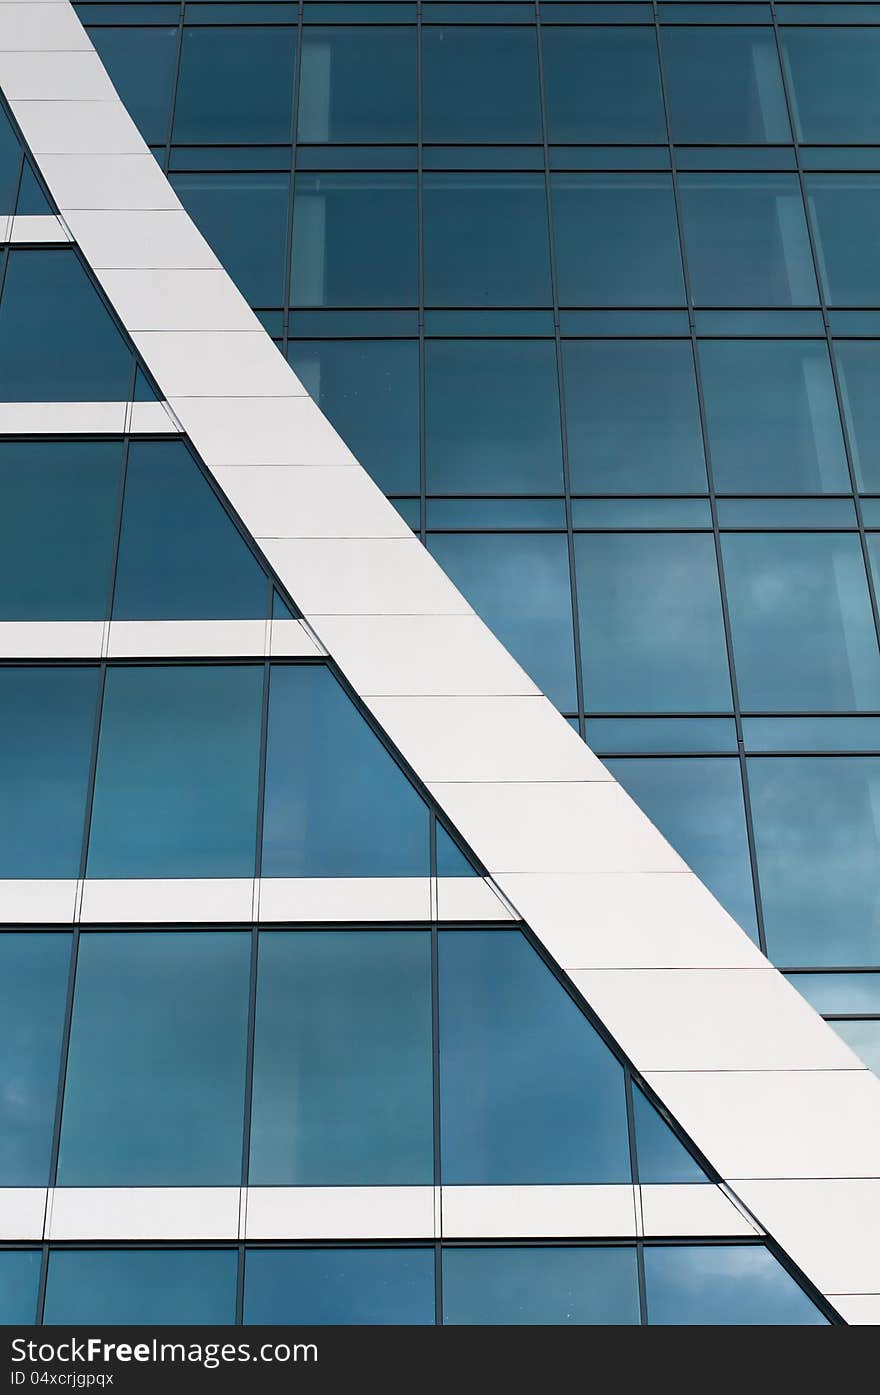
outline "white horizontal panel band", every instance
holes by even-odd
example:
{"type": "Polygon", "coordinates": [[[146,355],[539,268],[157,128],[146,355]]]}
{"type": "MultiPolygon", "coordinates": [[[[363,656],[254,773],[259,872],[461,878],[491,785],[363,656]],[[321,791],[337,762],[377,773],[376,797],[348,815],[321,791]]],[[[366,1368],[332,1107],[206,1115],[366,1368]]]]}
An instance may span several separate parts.
{"type": "Polygon", "coordinates": [[[107,621],[0,621],[0,658],[7,659],[69,659],[81,658],[99,660],[104,651],[107,621]]]}
{"type": "Polygon", "coordinates": [[[131,402],[0,402],[0,434],[20,435],[83,434],[167,434],[178,433],[180,428],[161,401],[131,402]]]}
{"type": "Polygon", "coordinates": [[[759,1234],[715,1186],[688,1185],[640,1189],[625,1185],[401,1186],[102,1187],[0,1188],[0,1241],[80,1241],[87,1242],[236,1240],[309,1241],[476,1239],[633,1239],[642,1233],[639,1207],[658,1221],[644,1232],[650,1238],[732,1238],[759,1234]]]}
{"type": "Polygon", "coordinates": [[[22,880],[0,879],[0,924],[8,926],[22,926],[30,924],[72,924],[75,918],[79,883],[74,879],[42,880],[22,880]]]}
{"type": "Polygon", "coordinates": [[[439,877],[433,883],[437,899],[436,912],[437,918],[444,921],[511,921],[515,916],[489,880],[473,876],[469,877],[439,877]]]}
{"type": "Polygon", "coordinates": [[[0,621],[0,659],[75,658],[197,658],[212,657],[263,658],[270,650],[276,657],[319,657],[321,652],[303,623],[297,620],[179,620],[115,621],[0,621]]]}
{"type": "Polygon", "coordinates": [[[255,882],[253,878],[219,879],[87,879],[83,883],[79,917],[82,922],[115,922],[141,924],[172,922],[197,923],[250,922],[253,915],[255,882]]]}

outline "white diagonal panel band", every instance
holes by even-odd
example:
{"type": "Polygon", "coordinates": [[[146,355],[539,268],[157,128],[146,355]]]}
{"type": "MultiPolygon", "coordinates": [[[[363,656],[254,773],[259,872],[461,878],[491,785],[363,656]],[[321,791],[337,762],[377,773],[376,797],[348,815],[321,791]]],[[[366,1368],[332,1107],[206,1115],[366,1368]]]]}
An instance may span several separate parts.
{"type": "Polygon", "coordinates": [[[81,59],[92,48],[69,3],[0,2],[0,82],[62,215],[201,457],[328,651],[537,936],[586,994],[623,1048],[707,1156],[773,1234],[778,1229],[793,1260],[827,1293],[880,1293],[880,1251],[868,1234],[880,1184],[880,1083],[768,963],[498,642],[399,518],[281,359],[232,281],[208,253],[100,68],[81,59]],[[38,54],[52,53],[53,100],[47,100],[38,54]],[[836,1224],[816,1233],[815,1213],[833,1208],[836,1224]]]}

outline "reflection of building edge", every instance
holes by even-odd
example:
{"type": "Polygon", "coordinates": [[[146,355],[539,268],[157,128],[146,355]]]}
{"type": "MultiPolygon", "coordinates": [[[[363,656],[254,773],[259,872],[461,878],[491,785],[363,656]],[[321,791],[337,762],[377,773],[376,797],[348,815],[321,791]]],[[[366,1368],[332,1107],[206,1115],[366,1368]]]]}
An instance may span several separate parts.
{"type": "MultiPolygon", "coordinates": [[[[303,389],[179,205],[99,65],[80,61],[92,49],[70,6],[25,0],[0,17],[0,83],[61,218],[189,442],[303,620],[265,621],[260,655],[294,653],[325,651],[371,718],[478,861],[484,876],[438,877],[436,859],[425,867],[421,888],[388,887],[388,906],[376,920],[504,921],[507,904],[594,1013],[732,1195],[836,1309],[836,1295],[871,1295],[879,1287],[866,1259],[865,1217],[875,1186],[880,1085],[761,955],[490,633],[369,479],[303,389]],[[52,53],[54,99],[45,100],[45,80],[32,55],[52,53]],[[426,914],[411,910],[427,890],[426,914]]],[[[476,1201],[434,1179],[419,1196],[386,1197],[378,1234],[344,1211],[344,1231],[334,1230],[332,1189],[310,1198],[326,1228],[313,1236],[293,1197],[249,1191],[243,1231],[238,1187],[219,1187],[204,1209],[205,1239],[440,1239],[438,1209],[465,1217],[441,1238],[469,1238],[476,1201]],[[402,1228],[388,1233],[390,1208],[399,1204],[402,1228]]],[[[77,1196],[58,1180],[47,1239],[191,1240],[192,1193],[143,1191],[144,1235],[132,1236],[123,1198],[77,1196]]],[[[314,889],[294,885],[245,876],[229,887],[167,882],[143,889],[150,921],[225,921],[222,907],[241,897],[235,920],[294,921],[303,896],[318,921],[314,889]]],[[[614,1236],[650,1237],[649,1206],[667,1207],[660,1234],[733,1236],[757,1232],[718,1188],[687,1188],[652,1200],[650,1181],[616,1194],[633,1213],[614,1236]],[[712,1195],[709,1221],[696,1214],[712,1195]]],[[[589,1194],[537,1188],[477,1200],[481,1217],[498,1207],[498,1237],[602,1235],[589,1194]]],[[[140,921],[140,888],[90,880],[86,867],[62,915],[37,913],[37,921],[140,921]]],[[[96,637],[55,633],[43,657],[78,658],[113,656],[113,622],[94,653],[77,648],[96,637]]],[[[35,908],[62,894],[52,883],[10,889],[8,923],[19,917],[14,891],[35,908]]],[[[183,658],[216,657],[217,629],[202,649],[160,650],[183,658]]],[[[346,892],[327,887],[328,905],[343,905],[346,892]]]]}

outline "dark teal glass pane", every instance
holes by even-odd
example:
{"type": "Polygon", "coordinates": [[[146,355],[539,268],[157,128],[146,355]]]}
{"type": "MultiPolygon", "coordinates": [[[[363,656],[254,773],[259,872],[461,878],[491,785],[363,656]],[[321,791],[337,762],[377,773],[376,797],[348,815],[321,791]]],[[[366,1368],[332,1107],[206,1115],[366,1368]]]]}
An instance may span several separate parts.
{"type": "Polygon", "coordinates": [[[570,1247],[445,1247],[443,1254],[443,1319],[445,1324],[566,1325],[570,1324],[637,1325],[640,1321],[635,1247],[570,1247]]]}
{"type": "Polygon", "coordinates": [[[42,1256],[40,1250],[0,1250],[0,1325],[29,1325],[35,1323],[40,1272],[42,1256]]]}
{"type": "Polygon", "coordinates": [[[762,1245],[714,1245],[710,1246],[645,1246],[645,1259],[648,1323],[686,1325],[825,1325],[827,1321],[808,1296],[762,1245]]]}
{"type": "Polygon", "coordinates": [[[50,1256],[46,1289],[45,1324],[73,1324],[128,1325],[233,1324],[235,1317],[237,1258],[236,1250],[54,1250],[50,1256]]]}
{"type": "Polygon", "coordinates": [[[69,970],[71,934],[30,932],[0,934],[0,1187],[41,1187],[47,1185],[57,1096],[61,1049],[69,970]]]}
{"type": "Polygon", "coordinates": [[[880,492],[880,394],[877,390],[877,384],[880,379],[880,343],[868,341],[837,341],[834,347],[835,357],[838,369],[843,407],[857,480],[858,488],[870,492],[880,492]]]}
{"type": "Polygon", "coordinates": [[[751,340],[702,340],[699,351],[715,487],[722,492],[759,494],[849,492],[850,480],[827,346],[819,341],[751,340]]]}
{"type": "Polygon", "coordinates": [[[880,926],[876,892],[880,867],[880,841],[875,814],[880,800],[880,757],[769,757],[748,759],[749,784],[768,952],[775,964],[810,967],[880,964],[880,926]]]}
{"type": "Polygon", "coordinates": [[[0,876],[7,878],[75,878],[79,876],[85,809],[99,676],[97,667],[41,667],[0,669],[0,876]]]}
{"type": "Polygon", "coordinates": [[[633,1104],[636,1150],[640,1183],[644,1185],[662,1184],[703,1184],[709,1180],[702,1168],[640,1089],[633,1084],[633,1104]]]}
{"type": "Polygon", "coordinates": [[[860,543],[855,533],[743,533],[725,535],[722,544],[734,653],[740,697],[743,708],[758,711],[857,711],[880,707],[880,661],[860,543]]]}
{"type": "Polygon", "coordinates": [[[128,112],[137,125],[145,141],[150,144],[164,144],[167,139],[178,42],[178,28],[135,27],[128,25],[120,28],[98,27],[90,30],[90,38],[128,112]]]}
{"type": "Polygon", "coordinates": [[[684,233],[694,302],[706,306],[780,307],[816,304],[818,297],[802,201],[797,176],[784,174],[683,174],[679,182],[684,233]]]}
{"type": "Polygon", "coordinates": [[[291,341],[287,357],[304,386],[382,490],[389,494],[419,492],[419,352],[416,340],[333,340],[291,341]]]}
{"type": "Polygon", "coordinates": [[[426,931],[317,931],[311,932],[263,932],[260,941],[249,1181],[253,1185],[413,1185],[433,1182],[433,1120],[430,961],[430,938],[426,931]]]}
{"type": "Polygon", "coordinates": [[[631,1180],[623,1069],[520,931],[441,931],[439,962],[442,1168],[444,1184],[624,1183],[631,1180]]]}
{"type": "Polygon", "coordinates": [[[0,206],[7,213],[14,211],[19,181],[19,175],[22,159],[22,151],[18,139],[4,110],[0,106],[0,206]]]}
{"type": "Polygon", "coordinates": [[[437,877],[457,877],[478,875],[477,869],[472,865],[465,854],[438,820],[436,826],[436,839],[437,877]]]}
{"type": "Polygon", "coordinates": [[[880,265],[876,253],[880,232],[880,174],[819,175],[809,175],[806,180],[808,199],[817,240],[817,257],[827,303],[836,307],[880,304],[880,265]]]}
{"type": "Polygon", "coordinates": [[[186,667],[159,666],[112,668],[107,675],[89,847],[88,872],[93,877],[249,877],[254,869],[263,669],[260,665],[186,667]]]}
{"type": "Polygon", "coordinates": [[[426,449],[428,493],[562,493],[562,463],[559,401],[555,346],[551,340],[436,340],[426,344],[426,449]]]}
{"type": "Polygon", "coordinates": [[[101,620],[107,616],[124,445],[119,441],[61,441],[43,440],[0,442],[0,605],[2,621],[101,620]]]}
{"type": "Polygon", "coordinates": [[[685,341],[565,341],[563,351],[570,476],[573,492],[608,494],[695,492],[707,490],[692,351],[685,341]]]}
{"type": "Polygon", "coordinates": [[[249,1250],[246,1255],[244,1320],[246,1324],[349,1325],[421,1325],[434,1323],[434,1254],[431,1248],[388,1248],[374,1247],[272,1250],[249,1250]]]}
{"type": "Polygon", "coordinates": [[[571,589],[567,539],[560,533],[514,533],[430,534],[429,550],[497,637],[509,649],[547,696],[563,711],[576,708],[571,589]]]}
{"type": "Polygon", "coordinates": [[[880,143],[880,109],[877,102],[877,73],[880,66],[880,28],[835,28],[803,27],[782,29],[781,33],[784,57],[789,75],[795,124],[799,141],[820,143],[861,144],[880,143]]]}
{"type": "Polygon", "coordinates": [[[36,176],[32,165],[29,159],[25,159],[16,207],[16,212],[20,215],[43,215],[52,213],[54,210],[36,176]]]}
{"type": "Polygon", "coordinates": [[[63,1108],[58,1180],[61,1186],[237,1186],[241,1172],[250,945],[248,932],[152,932],[86,932],[80,937],[69,1054],[63,1108]]]}
{"type": "Polygon", "coordinates": [[[723,712],[732,706],[715,550],[711,536],[696,534],[578,534],[575,539],[585,705],[592,712],[723,712]]]}
{"type": "Polygon", "coordinates": [[[424,177],[424,214],[425,298],[427,305],[459,307],[548,305],[552,302],[546,196],[543,176],[536,174],[429,174],[424,177]]]}
{"type": "Polygon", "coordinates": [[[545,28],[542,32],[543,63],[549,138],[550,142],[615,143],[666,142],[666,132],[655,35],[651,29],[573,27],[545,28]]]}
{"type": "Polygon", "coordinates": [[[281,595],[277,591],[273,591],[272,604],[272,619],[279,620],[292,620],[297,618],[288,606],[281,595]]]}
{"type": "Polygon", "coordinates": [[[133,620],[164,619],[245,619],[266,617],[269,600],[269,580],[184,444],[178,441],[131,441],[129,448],[113,613],[114,619],[133,620]]]}
{"type": "Polygon", "coordinates": [[[417,139],[416,99],[417,55],[415,29],[375,28],[338,28],[305,28],[303,36],[298,114],[298,138],[300,142],[405,142],[417,139]]]}
{"type": "Polygon", "coordinates": [[[735,920],[754,939],[758,938],[739,761],[734,758],[657,758],[635,759],[624,758],[607,761],[613,774],[735,920]]]}
{"type": "Polygon", "coordinates": [[[65,249],[41,250],[17,249],[10,251],[0,304],[0,399],[7,401],[128,401],[131,380],[131,354],[74,251],[65,249]]]}
{"type": "Polygon", "coordinates": [[[556,174],[552,179],[554,227],[558,268],[559,297],[562,304],[589,306],[657,306],[681,304],[685,298],[671,177],[664,175],[624,174],[556,174]]]}
{"type": "Polygon", "coordinates": [[[422,31],[422,72],[423,138],[430,142],[539,142],[541,138],[536,32],[534,28],[479,27],[453,28],[426,27],[422,31]]]}
{"type": "Polygon", "coordinates": [[[291,303],[297,306],[359,307],[410,306],[418,303],[418,265],[416,180],[414,175],[381,173],[298,174],[295,187],[291,303]]]}
{"type": "Polygon", "coordinates": [[[332,674],[324,666],[273,666],[271,677],[262,866],[262,876],[427,876],[429,863],[428,808],[332,674]]]}
{"type": "Polygon", "coordinates": [[[707,144],[753,143],[788,143],[791,136],[773,28],[722,27],[705,28],[665,27],[662,32],[664,72],[670,106],[672,139],[677,142],[707,144]]]}
{"type": "Polygon", "coordinates": [[[216,253],[224,268],[252,306],[280,306],[286,301],[284,285],[290,177],[284,173],[228,173],[171,174],[170,181],[185,208],[216,253]]]}
{"type": "Polygon", "coordinates": [[[238,27],[190,27],[184,28],[174,120],[174,141],[180,143],[289,143],[292,137],[293,88],[296,50],[296,29],[292,27],[238,27]]]}

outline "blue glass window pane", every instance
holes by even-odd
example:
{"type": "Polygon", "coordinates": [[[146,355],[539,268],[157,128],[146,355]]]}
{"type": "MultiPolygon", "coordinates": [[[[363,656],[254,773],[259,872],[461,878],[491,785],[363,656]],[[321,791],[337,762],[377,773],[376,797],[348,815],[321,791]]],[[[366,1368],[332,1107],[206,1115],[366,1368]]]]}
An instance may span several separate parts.
{"type": "Polygon", "coordinates": [[[706,534],[583,534],[575,537],[585,706],[594,712],[728,711],[731,697],[716,561],[712,538],[706,534]]]}
{"type": "Polygon", "coordinates": [[[427,305],[456,307],[502,305],[527,307],[552,303],[545,182],[542,175],[526,173],[429,174],[424,177],[424,218],[425,298],[427,305]]]}
{"type": "Polygon", "coordinates": [[[709,306],[782,306],[810,305],[817,303],[817,291],[804,213],[797,176],[784,174],[683,174],[680,179],[682,216],[694,302],[709,306]]]}
{"type": "Polygon", "coordinates": [[[436,854],[437,866],[436,871],[438,877],[457,877],[478,875],[477,869],[439,821],[436,822],[436,854]]]}
{"type": "Polygon", "coordinates": [[[720,491],[751,494],[849,492],[850,481],[830,362],[825,344],[819,341],[749,340],[702,340],[699,350],[715,487],[720,491]]]}
{"type": "Polygon", "coordinates": [[[556,174],[552,181],[554,221],[560,301],[566,305],[601,306],[657,306],[681,304],[685,298],[671,178],[665,175],[627,174],[556,174]]]}
{"type": "Polygon", "coordinates": [[[880,492],[880,394],[877,390],[877,384],[880,379],[880,343],[868,341],[837,341],[835,345],[835,357],[838,369],[843,407],[859,490],[880,492]]]}
{"type": "Polygon", "coordinates": [[[233,666],[167,666],[113,668],[107,674],[88,856],[88,873],[95,877],[246,877],[254,874],[263,669],[259,665],[233,666]]]}
{"type": "Polygon", "coordinates": [[[831,1024],[837,1033],[875,1074],[880,1074],[880,1020],[850,1020],[840,1021],[834,1020],[831,1024]]]}
{"type": "Polygon", "coordinates": [[[414,142],[417,134],[416,93],[417,62],[415,29],[385,28],[305,28],[303,35],[298,113],[298,139],[302,142],[414,142]]]}
{"type": "Polygon", "coordinates": [[[0,106],[0,206],[6,213],[14,211],[22,159],[22,152],[18,139],[4,110],[0,106]]]}
{"type": "Polygon", "coordinates": [[[304,386],[382,490],[388,494],[419,492],[419,343],[405,340],[315,340],[290,342],[287,357],[304,386]]]}
{"type": "Polygon", "coordinates": [[[444,1184],[624,1183],[630,1180],[623,1069],[520,931],[441,931],[439,959],[441,1104],[441,1155],[444,1184]]]}
{"type": "Polygon", "coordinates": [[[25,159],[16,207],[16,212],[21,215],[42,215],[54,212],[54,208],[50,204],[43,189],[36,176],[32,165],[29,159],[25,159]]]}
{"type": "Polygon", "coordinates": [[[635,1136],[639,1178],[640,1184],[701,1184],[709,1180],[701,1167],[639,1088],[632,1085],[635,1136]]]}
{"type": "Polygon", "coordinates": [[[10,252],[0,302],[0,399],[7,401],[128,401],[131,377],[131,354],[73,249],[38,250],[16,249],[10,252]]]}
{"type": "Polygon", "coordinates": [[[415,175],[386,173],[298,174],[295,187],[291,302],[297,306],[372,307],[416,305],[418,301],[417,205],[415,175]]]}
{"type": "Polygon", "coordinates": [[[576,708],[571,591],[567,540],[564,534],[510,533],[434,534],[429,537],[429,550],[481,617],[552,701],[564,711],[576,708]]]}
{"type": "Polygon", "coordinates": [[[749,758],[749,788],[769,956],[778,964],[809,967],[859,965],[880,963],[880,922],[876,897],[880,865],[880,840],[875,813],[880,804],[880,757],[764,758],[749,758]]]}
{"type": "Polygon", "coordinates": [[[241,1172],[250,945],[248,932],[153,932],[85,932],[80,937],[69,1054],[64,1096],[58,1179],[62,1186],[237,1186],[241,1172]]]}
{"type": "Polygon", "coordinates": [[[422,32],[422,69],[423,139],[432,142],[539,142],[541,138],[536,32],[534,28],[479,27],[425,27],[422,32]]]}
{"type": "Polygon", "coordinates": [[[99,676],[97,668],[6,668],[0,671],[0,876],[7,878],[75,878],[79,876],[85,809],[99,676]]]}
{"type": "Polygon", "coordinates": [[[129,448],[113,612],[114,618],[128,620],[167,619],[245,619],[266,617],[269,601],[269,580],[182,441],[131,441],[129,448]]]}
{"type": "Polygon", "coordinates": [[[866,1013],[880,1016],[880,973],[875,972],[833,973],[812,972],[788,974],[789,980],[816,1010],[825,1015],[866,1013]]]}
{"type": "Polygon", "coordinates": [[[728,27],[692,28],[682,26],[662,30],[664,70],[670,106],[672,139],[678,143],[725,144],[736,142],[786,144],[791,136],[773,29],[767,28],[728,27]]]}
{"type": "Polygon", "coordinates": [[[427,807],[330,671],[323,666],[274,666],[271,674],[262,869],[263,876],[426,876],[429,862],[427,807]]]}
{"type": "Polygon", "coordinates": [[[562,493],[562,453],[555,345],[551,340],[437,340],[426,344],[426,461],[428,493],[562,493]]]}
{"type": "Polygon", "coordinates": [[[238,27],[188,27],[184,28],[174,120],[174,141],[192,143],[289,143],[292,138],[293,87],[296,49],[295,27],[238,27]]]}
{"type": "Polygon", "coordinates": [[[123,450],[121,441],[0,441],[0,583],[0,617],[3,621],[98,620],[107,616],[123,450]]]}
{"type": "Polygon", "coordinates": [[[607,761],[613,774],[738,923],[756,940],[757,929],[739,762],[734,759],[676,758],[624,759],[607,761]]]}
{"type": "Polygon", "coordinates": [[[0,1250],[0,1324],[29,1325],[35,1323],[42,1254],[39,1250],[0,1250]]]}
{"type": "Polygon", "coordinates": [[[433,1179],[433,1122],[430,965],[430,938],[425,931],[323,931],[262,933],[260,942],[249,1181],[253,1185],[429,1185],[433,1179]]]}
{"type": "Polygon", "coordinates": [[[880,240],[880,175],[872,174],[825,175],[819,174],[806,177],[808,200],[816,232],[819,269],[827,303],[836,306],[880,305],[880,261],[877,257],[877,247],[880,240]]]}
{"type": "Polygon", "coordinates": [[[135,27],[131,25],[119,28],[97,27],[90,31],[90,38],[128,112],[137,125],[145,141],[150,144],[164,144],[168,135],[178,42],[178,28],[135,27]]]}
{"type": "Polygon", "coordinates": [[[651,29],[573,27],[545,28],[541,31],[549,140],[553,142],[614,143],[666,142],[666,132],[655,35],[651,29]]]}
{"type": "Polygon", "coordinates": [[[280,306],[285,300],[284,282],[290,178],[282,173],[230,173],[173,174],[169,180],[185,208],[213,248],[222,264],[252,306],[280,306]]]}
{"type": "Polygon", "coordinates": [[[230,1324],[234,1322],[237,1266],[236,1250],[163,1250],[54,1250],[50,1256],[46,1287],[45,1324],[72,1324],[131,1325],[230,1324]]]}
{"type": "Polygon", "coordinates": [[[56,1105],[70,956],[71,934],[30,932],[0,934],[0,1185],[7,1187],[39,1187],[47,1185],[56,1105]]]}
{"type": "Polygon", "coordinates": [[[612,1247],[446,1247],[443,1253],[443,1317],[446,1324],[558,1325],[576,1324],[633,1325],[640,1323],[635,1248],[631,1246],[612,1247]]]}
{"type": "Polygon", "coordinates": [[[434,1323],[434,1254],[432,1248],[371,1248],[249,1250],[246,1255],[244,1320],[246,1324],[359,1325],[421,1325],[434,1323]]]}
{"type": "Polygon", "coordinates": [[[827,1322],[808,1296],[762,1245],[714,1245],[710,1246],[645,1246],[648,1324],[710,1325],[823,1325],[827,1322]]]}
{"type": "Polygon", "coordinates": [[[854,534],[788,533],[740,533],[723,537],[723,552],[735,661],[742,707],[755,710],[831,711],[868,710],[880,707],[880,660],[859,539],[854,534]]]}
{"type": "Polygon", "coordinates": [[[619,494],[705,491],[707,487],[692,351],[689,343],[654,341],[568,341],[562,345],[571,485],[573,492],[619,494]]]}
{"type": "Polygon", "coordinates": [[[782,29],[781,33],[784,57],[790,78],[793,112],[798,140],[811,143],[870,144],[880,142],[880,109],[877,102],[877,73],[880,66],[880,31],[876,28],[831,28],[806,27],[782,29]]]}

